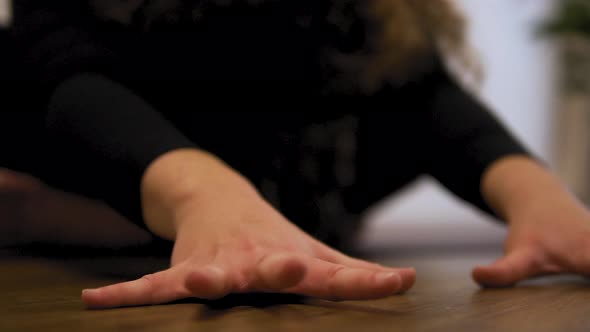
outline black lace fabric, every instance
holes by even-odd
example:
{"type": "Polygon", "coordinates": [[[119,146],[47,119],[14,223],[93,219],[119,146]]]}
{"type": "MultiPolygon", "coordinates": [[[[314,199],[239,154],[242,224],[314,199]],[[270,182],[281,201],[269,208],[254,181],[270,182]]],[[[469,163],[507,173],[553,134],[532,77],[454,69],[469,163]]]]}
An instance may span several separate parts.
{"type": "Polygon", "coordinates": [[[354,114],[344,114],[333,119],[312,123],[302,127],[275,133],[275,147],[272,152],[266,176],[262,177],[259,186],[263,195],[293,222],[312,235],[326,243],[344,250],[352,250],[353,235],[359,226],[359,215],[347,205],[345,195],[353,190],[356,179],[357,137],[359,120],[354,114]]]}

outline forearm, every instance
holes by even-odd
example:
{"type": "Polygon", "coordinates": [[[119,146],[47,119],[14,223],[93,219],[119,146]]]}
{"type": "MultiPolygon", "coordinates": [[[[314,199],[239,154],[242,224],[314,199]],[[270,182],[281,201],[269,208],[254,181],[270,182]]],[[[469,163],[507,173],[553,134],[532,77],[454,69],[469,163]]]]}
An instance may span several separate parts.
{"type": "Polygon", "coordinates": [[[54,186],[105,201],[129,219],[141,225],[140,183],[142,175],[153,160],[166,153],[178,149],[196,146],[179,131],[148,103],[123,85],[98,75],[77,75],[59,85],[51,99],[45,125],[50,138],[47,143],[50,157],[46,167],[52,170],[50,175],[54,186]]]}
{"type": "Polygon", "coordinates": [[[536,161],[528,157],[515,155],[500,159],[491,165],[483,175],[481,185],[482,194],[489,205],[506,221],[517,220],[524,214],[532,213],[539,208],[545,208],[549,205],[578,204],[558,177],[536,161]]]}
{"type": "Polygon", "coordinates": [[[203,211],[226,200],[228,194],[234,197],[234,202],[241,199],[258,200],[258,194],[254,188],[244,177],[213,155],[200,149],[147,103],[123,86],[103,77],[92,75],[79,75],[63,83],[54,93],[47,121],[47,127],[52,137],[52,146],[61,151],[64,167],[73,168],[83,176],[76,178],[76,173],[62,174],[62,178],[75,182],[79,192],[105,201],[131,220],[149,229],[152,233],[169,240],[174,240],[179,226],[176,221],[187,219],[180,216],[184,210],[198,208],[203,211]]]}

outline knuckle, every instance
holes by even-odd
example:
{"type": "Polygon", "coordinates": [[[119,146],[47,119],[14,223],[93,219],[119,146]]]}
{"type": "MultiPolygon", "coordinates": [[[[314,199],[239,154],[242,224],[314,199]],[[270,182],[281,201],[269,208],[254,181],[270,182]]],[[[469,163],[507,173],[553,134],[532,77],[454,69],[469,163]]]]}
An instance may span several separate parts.
{"type": "MultiPolygon", "coordinates": [[[[240,293],[245,293],[251,290],[251,286],[252,282],[243,278],[240,280],[236,281],[234,288],[235,288],[235,292],[240,293]]],[[[225,293],[224,291],[223,293],[219,295],[224,295],[225,293]]]]}
{"type": "Polygon", "coordinates": [[[158,277],[154,274],[148,274],[141,277],[141,280],[150,288],[154,287],[157,281],[158,277]]]}
{"type": "Polygon", "coordinates": [[[344,270],[346,269],[346,267],[341,265],[336,265],[332,266],[328,269],[326,277],[331,280],[333,279],[344,270]]]}
{"type": "Polygon", "coordinates": [[[237,272],[234,276],[233,280],[231,280],[230,284],[224,289],[222,291],[224,294],[229,291],[227,288],[234,291],[238,293],[244,293],[249,291],[256,282],[257,278],[252,271],[242,271],[237,272]]]}
{"type": "Polygon", "coordinates": [[[530,258],[529,269],[534,271],[538,271],[543,269],[547,262],[552,260],[551,258],[546,256],[547,255],[534,255],[530,258]]]}
{"type": "Polygon", "coordinates": [[[243,239],[237,244],[238,250],[243,253],[251,254],[259,252],[261,249],[259,244],[251,240],[252,239],[243,239]]]}

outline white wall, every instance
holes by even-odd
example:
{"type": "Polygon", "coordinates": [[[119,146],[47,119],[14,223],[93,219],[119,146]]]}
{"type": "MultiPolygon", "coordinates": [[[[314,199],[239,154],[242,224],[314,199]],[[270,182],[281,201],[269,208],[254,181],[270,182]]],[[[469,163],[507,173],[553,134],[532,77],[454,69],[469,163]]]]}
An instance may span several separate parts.
{"type": "Polygon", "coordinates": [[[472,41],[482,53],[488,74],[483,91],[483,97],[523,141],[537,153],[551,162],[552,135],[551,120],[555,109],[556,95],[555,83],[556,59],[552,45],[537,36],[534,30],[550,11],[552,0],[461,0],[462,5],[472,19],[472,41]]]}
{"type": "MultiPolygon", "coordinates": [[[[555,55],[552,47],[547,42],[539,40],[534,33],[535,25],[550,9],[551,0],[459,0],[471,21],[471,41],[481,54],[487,76],[481,94],[481,100],[489,106],[525,145],[553,166],[552,153],[553,136],[552,120],[555,102],[555,55]]],[[[416,185],[397,197],[393,197],[370,213],[368,227],[360,238],[361,246],[370,249],[386,247],[403,248],[416,244],[423,246],[438,244],[477,244],[498,245],[504,237],[504,228],[472,208],[458,201],[437,184],[429,180],[421,180],[416,185]]]]}

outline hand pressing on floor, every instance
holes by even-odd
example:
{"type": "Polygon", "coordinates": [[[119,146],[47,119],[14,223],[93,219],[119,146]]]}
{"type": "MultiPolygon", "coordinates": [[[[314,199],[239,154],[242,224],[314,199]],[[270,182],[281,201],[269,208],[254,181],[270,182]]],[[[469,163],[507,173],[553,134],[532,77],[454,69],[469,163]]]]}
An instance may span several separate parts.
{"type": "Polygon", "coordinates": [[[142,200],[144,216],[148,228],[158,235],[175,241],[170,268],[132,281],[83,292],[82,299],[89,308],[106,308],[164,303],[185,298],[216,299],[231,293],[260,292],[290,293],[335,300],[356,300],[382,298],[407,290],[414,284],[415,273],[413,269],[389,268],[349,257],[326,246],[300,230],[269,205],[243,177],[209,154],[195,150],[177,150],[160,157],[147,169],[142,182],[142,200]]]}
{"type": "Polygon", "coordinates": [[[590,276],[590,212],[573,195],[569,193],[556,177],[538,164],[529,159],[518,157],[510,157],[493,164],[484,176],[482,186],[484,196],[490,204],[508,223],[508,234],[505,244],[505,255],[489,266],[476,267],[473,272],[474,279],[483,286],[492,287],[504,287],[514,285],[520,281],[537,276],[562,273],[569,273],[590,276]]]}

